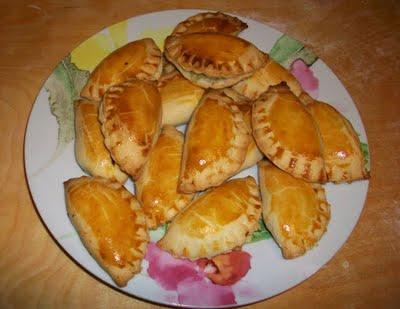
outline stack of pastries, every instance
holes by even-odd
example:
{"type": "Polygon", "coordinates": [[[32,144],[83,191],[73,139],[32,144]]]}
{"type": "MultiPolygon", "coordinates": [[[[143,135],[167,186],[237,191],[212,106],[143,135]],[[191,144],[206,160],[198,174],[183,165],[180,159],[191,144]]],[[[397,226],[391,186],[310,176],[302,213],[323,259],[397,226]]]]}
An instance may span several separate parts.
{"type": "Polygon", "coordinates": [[[248,26],[237,18],[221,13],[206,12],[195,15],[180,23],[166,39],[164,54],[150,38],[132,42],[114,51],[98,64],[81,93],[81,99],[75,102],[76,161],[88,175],[65,181],[67,212],[87,249],[119,286],[124,286],[140,270],[149,238],[149,230],[169,222],[167,232],[157,245],[177,257],[191,259],[208,258],[240,248],[257,228],[261,217],[280,247],[285,258],[299,257],[315,245],[325,232],[330,218],[330,209],[322,184],[328,181],[336,183],[349,182],[368,177],[358,138],[351,124],[329,104],[317,101],[305,93],[294,76],[251,43],[236,36],[248,26]],[[259,173],[258,185],[253,177],[229,179],[240,171],[257,164],[259,173]],[[129,176],[135,182],[136,197],[122,186],[129,176]],[[185,135],[174,127],[187,123],[185,135]]]}

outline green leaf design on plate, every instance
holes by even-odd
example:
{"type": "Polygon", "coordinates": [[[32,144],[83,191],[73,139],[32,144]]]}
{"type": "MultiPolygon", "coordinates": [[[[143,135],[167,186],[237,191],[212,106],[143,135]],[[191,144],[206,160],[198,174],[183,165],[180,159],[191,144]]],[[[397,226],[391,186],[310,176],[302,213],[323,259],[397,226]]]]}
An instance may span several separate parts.
{"type": "Polygon", "coordinates": [[[58,140],[56,149],[51,159],[42,167],[33,174],[36,175],[56,159],[57,159],[64,149],[66,145],[70,143],[74,138],[74,107],[73,103],[79,96],[81,90],[86,83],[89,76],[89,72],[78,69],[70,60],[70,55],[69,55],[59,63],[46,82],[44,86],[49,94],[49,103],[51,112],[56,118],[58,125],[58,140]]]}
{"type": "Polygon", "coordinates": [[[267,229],[262,219],[260,219],[259,222],[259,229],[252,233],[251,238],[248,242],[249,243],[257,242],[262,240],[271,238],[271,234],[270,233],[267,229]]]}
{"type": "Polygon", "coordinates": [[[168,226],[168,223],[164,223],[166,224],[163,224],[156,229],[155,230],[151,230],[149,231],[151,240],[153,241],[157,241],[162,238],[165,234],[168,226]]]}
{"type": "Polygon", "coordinates": [[[271,57],[273,59],[279,63],[287,69],[290,69],[291,64],[298,59],[302,59],[310,67],[318,58],[312,51],[307,48],[300,42],[286,35],[283,35],[276,41],[269,54],[271,57]]]}
{"type": "Polygon", "coordinates": [[[369,170],[370,172],[370,154],[368,144],[366,143],[361,142],[361,148],[363,155],[365,159],[365,166],[368,172],[369,170]]]}
{"type": "Polygon", "coordinates": [[[44,85],[49,94],[49,101],[51,112],[56,118],[59,126],[58,135],[58,141],[57,150],[63,147],[74,139],[74,110],[73,103],[79,96],[80,91],[86,83],[89,75],[89,71],[83,71],[77,68],[70,60],[70,56],[68,56],[59,63],[44,85]]]}

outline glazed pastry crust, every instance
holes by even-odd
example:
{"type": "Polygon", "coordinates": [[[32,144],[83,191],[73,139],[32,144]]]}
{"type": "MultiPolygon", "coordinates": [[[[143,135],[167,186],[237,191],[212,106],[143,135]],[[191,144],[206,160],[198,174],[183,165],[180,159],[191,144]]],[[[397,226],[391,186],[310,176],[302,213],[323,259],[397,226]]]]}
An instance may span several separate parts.
{"type": "Polygon", "coordinates": [[[226,88],[222,89],[223,93],[229,97],[238,105],[245,104],[249,105],[253,104],[254,101],[249,100],[248,98],[240,94],[234,90],[233,89],[232,87],[228,87],[230,88],[226,88]]]}
{"type": "Polygon", "coordinates": [[[232,251],[235,248],[242,246],[250,235],[258,228],[258,221],[261,215],[260,199],[258,186],[252,176],[240,179],[233,179],[214,189],[209,190],[195,200],[186,208],[173,219],[164,237],[157,243],[159,247],[175,256],[191,259],[204,258],[210,258],[216,255],[232,251]]]}
{"type": "Polygon", "coordinates": [[[177,192],[177,186],[181,162],[184,139],[183,134],[174,127],[166,124],[162,129],[161,133],[157,141],[150,154],[149,159],[144,166],[143,170],[140,177],[135,183],[137,197],[141,204],[146,217],[148,227],[153,229],[164,223],[168,222],[180,211],[189,204],[193,197],[193,194],[183,194],[177,192]]]}
{"type": "Polygon", "coordinates": [[[121,169],[130,175],[135,180],[139,177],[140,171],[147,160],[151,149],[156,141],[160,131],[162,111],[161,104],[161,98],[158,90],[154,84],[149,82],[138,80],[131,80],[115,86],[112,86],[105,95],[101,103],[99,111],[99,118],[102,125],[102,130],[105,144],[115,162],[119,165],[121,169]]]}
{"type": "Polygon", "coordinates": [[[248,27],[246,23],[235,17],[225,14],[221,12],[207,12],[203,13],[200,13],[190,17],[177,25],[171,34],[178,35],[190,33],[201,33],[208,32],[223,33],[231,35],[236,35],[248,27]]]}
{"type": "Polygon", "coordinates": [[[214,91],[210,91],[204,95],[198,106],[194,112],[187,128],[181,169],[178,187],[180,192],[191,193],[219,185],[238,171],[244,162],[248,146],[251,139],[242,114],[237,107],[233,104],[232,100],[220,92],[214,91]]]}
{"type": "Polygon", "coordinates": [[[263,154],[259,149],[252,135],[252,123],[251,125],[252,117],[252,103],[238,103],[234,102],[238,108],[242,113],[245,122],[250,136],[250,142],[248,146],[245,159],[239,171],[246,169],[255,165],[259,161],[263,158],[263,154]]]}
{"type": "Polygon", "coordinates": [[[162,70],[162,56],[161,52],[155,43],[151,38],[147,38],[131,42],[121,47],[113,52],[100,62],[91,74],[87,83],[81,91],[81,96],[93,100],[99,101],[103,96],[109,87],[123,82],[133,78],[145,80],[154,81],[160,77],[162,70]]]}
{"type": "Polygon", "coordinates": [[[176,125],[180,125],[188,122],[194,110],[198,104],[204,92],[204,89],[192,83],[181,75],[176,69],[174,69],[160,78],[157,85],[161,96],[162,106],[162,124],[176,125]]]}
{"type": "Polygon", "coordinates": [[[270,87],[268,92],[262,95],[253,105],[252,117],[253,135],[261,151],[277,166],[295,177],[303,179],[310,182],[317,182],[322,183],[326,181],[326,176],[322,151],[321,139],[319,135],[318,129],[311,115],[297,97],[291,93],[289,89],[285,86],[270,87]]]}
{"type": "Polygon", "coordinates": [[[173,35],[166,38],[165,45],[165,55],[168,60],[173,63],[183,76],[201,87],[218,89],[230,86],[251,75],[266,63],[266,56],[253,45],[249,42],[237,37],[218,33],[192,33],[177,36],[173,35]]]}
{"type": "Polygon", "coordinates": [[[136,198],[120,184],[100,177],[84,177],[71,179],[64,183],[66,202],[68,215],[86,248],[104,270],[110,275],[117,285],[121,287],[125,286],[130,279],[141,270],[141,262],[144,257],[149,238],[144,215],[136,198]]]}
{"type": "Polygon", "coordinates": [[[262,201],[262,205],[263,219],[267,227],[280,247],[284,258],[289,259],[295,258],[304,254],[308,250],[315,246],[326,231],[330,218],[330,206],[326,200],[324,188],[319,184],[306,182],[300,179],[293,177],[264,159],[258,163],[259,179],[262,201]]]}
{"type": "Polygon", "coordinates": [[[336,183],[349,182],[357,180],[369,178],[369,174],[366,168],[365,159],[362,152],[360,141],[354,129],[349,121],[332,106],[326,103],[314,100],[311,97],[305,98],[303,94],[302,99],[307,104],[307,108],[313,117],[318,126],[321,136],[323,144],[323,154],[328,180],[336,183]]]}
{"type": "Polygon", "coordinates": [[[104,144],[104,138],[101,132],[100,123],[98,119],[98,108],[99,102],[97,102],[81,99],[74,102],[75,112],[75,153],[76,159],[81,168],[91,175],[94,176],[99,176],[122,183],[126,181],[128,176],[120,170],[120,168],[113,162],[109,153],[104,144]]]}
{"type": "Polygon", "coordinates": [[[303,91],[301,85],[293,75],[281,65],[270,58],[269,59],[265,66],[259,69],[250,77],[246,79],[241,81],[233,86],[231,87],[234,91],[250,100],[254,100],[258,99],[261,94],[267,91],[269,87],[277,85],[283,82],[285,82],[292,92],[298,97],[303,91]]]}

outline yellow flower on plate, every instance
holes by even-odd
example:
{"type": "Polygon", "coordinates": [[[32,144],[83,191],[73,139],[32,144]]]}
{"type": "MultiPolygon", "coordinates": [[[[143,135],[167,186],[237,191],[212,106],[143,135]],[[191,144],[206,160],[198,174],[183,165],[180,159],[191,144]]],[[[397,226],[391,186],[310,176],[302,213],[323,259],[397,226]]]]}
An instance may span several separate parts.
{"type": "MultiPolygon", "coordinates": [[[[71,52],[71,62],[75,64],[79,69],[91,71],[109,54],[116,49],[128,43],[128,33],[127,31],[128,21],[126,20],[113,25],[105,29],[94,35],[82,43],[71,52]]],[[[165,38],[172,32],[173,27],[166,27],[164,28],[149,28],[143,31],[138,35],[138,39],[149,37],[153,39],[161,50],[163,50],[164,42],[165,38]]]]}
{"type": "Polygon", "coordinates": [[[139,37],[144,38],[148,37],[153,39],[159,48],[162,50],[164,49],[164,42],[166,37],[171,34],[172,30],[175,28],[173,27],[166,27],[162,28],[149,28],[140,33],[139,37]]]}
{"type": "Polygon", "coordinates": [[[71,52],[71,62],[75,64],[79,69],[91,71],[97,66],[97,64],[114,50],[124,45],[128,42],[127,27],[127,20],[113,25],[94,35],[82,43],[71,52]]]}

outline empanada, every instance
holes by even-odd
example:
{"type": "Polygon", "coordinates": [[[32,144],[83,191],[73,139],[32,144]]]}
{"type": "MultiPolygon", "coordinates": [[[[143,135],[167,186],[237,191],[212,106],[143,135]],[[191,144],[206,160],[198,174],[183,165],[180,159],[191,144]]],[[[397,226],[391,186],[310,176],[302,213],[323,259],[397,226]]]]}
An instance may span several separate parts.
{"type": "Polygon", "coordinates": [[[263,219],[267,227],[282,250],[283,258],[290,259],[303,255],[306,251],[312,248],[320,239],[326,231],[330,218],[330,206],[326,200],[324,188],[319,184],[306,182],[303,180],[296,178],[281,170],[266,160],[258,162],[259,176],[259,182],[262,199],[262,205],[263,219]]]}
{"type": "Polygon", "coordinates": [[[180,35],[172,35],[168,37],[165,42],[165,55],[168,60],[172,62],[183,75],[192,82],[204,88],[213,88],[218,89],[228,87],[252,75],[258,69],[265,65],[266,61],[266,56],[251,43],[243,39],[234,36],[218,33],[191,33],[180,35]]]}
{"type": "Polygon", "coordinates": [[[285,82],[292,92],[297,96],[301,95],[302,89],[300,84],[297,80],[291,73],[278,63],[269,57],[266,65],[259,69],[250,77],[241,81],[233,86],[231,87],[234,91],[250,100],[255,100],[263,93],[268,90],[270,86],[274,86],[280,84],[281,82],[285,82]]]}
{"type": "Polygon", "coordinates": [[[81,92],[81,96],[93,100],[100,100],[109,87],[123,82],[129,79],[134,78],[153,81],[160,77],[162,70],[162,56],[161,52],[155,43],[151,38],[147,38],[131,42],[119,48],[103,59],[91,74],[87,83],[81,92]]]}
{"type": "Polygon", "coordinates": [[[192,83],[182,76],[177,70],[173,70],[173,71],[162,76],[159,80],[157,86],[160,92],[162,105],[162,124],[178,125],[183,124],[188,122],[195,108],[199,102],[204,92],[204,89],[192,83]]]}
{"type": "Polygon", "coordinates": [[[247,149],[245,160],[242,165],[240,169],[241,170],[247,169],[248,168],[254,165],[263,158],[263,153],[259,150],[257,145],[252,135],[252,126],[251,122],[252,114],[252,105],[248,103],[243,103],[241,104],[236,104],[239,110],[242,112],[244,120],[247,126],[248,131],[251,137],[250,142],[247,149]]]}
{"type": "Polygon", "coordinates": [[[323,149],[323,154],[328,180],[336,183],[349,182],[356,180],[369,178],[369,174],[365,166],[365,160],[361,148],[360,141],[354,129],[349,121],[332,106],[323,102],[313,100],[309,96],[308,103],[306,106],[317,124],[322,139],[323,149]]]}
{"type": "Polygon", "coordinates": [[[222,33],[233,35],[236,35],[248,27],[246,23],[235,17],[230,16],[221,12],[206,12],[200,13],[190,17],[177,25],[171,34],[177,35],[191,33],[203,33],[205,32],[222,33]]]}
{"type": "Polygon", "coordinates": [[[192,200],[193,194],[183,194],[177,192],[177,186],[182,154],[184,139],[183,134],[171,125],[164,126],[158,139],[154,146],[139,178],[135,183],[137,197],[141,204],[146,217],[148,227],[152,229],[160,225],[169,221],[192,200]]]}
{"type": "Polygon", "coordinates": [[[141,270],[141,262],[144,257],[149,238],[144,215],[135,197],[120,184],[100,177],[84,177],[71,179],[64,183],[67,208],[67,212],[83,243],[89,252],[106,272],[110,275],[118,286],[125,286],[132,277],[141,270]]]}
{"type": "Polygon", "coordinates": [[[251,139],[242,114],[232,100],[220,92],[214,91],[210,91],[204,95],[198,106],[194,112],[187,128],[180,176],[179,181],[179,191],[187,193],[191,193],[204,190],[211,187],[220,185],[224,181],[236,173],[242,165],[245,159],[248,146],[251,139]]]}
{"type": "Polygon", "coordinates": [[[76,159],[81,168],[93,176],[99,176],[122,183],[126,181],[128,176],[120,170],[120,168],[112,160],[109,152],[105,147],[104,142],[104,138],[101,132],[100,123],[98,119],[98,107],[99,103],[97,102],[80,99],[75,102],[75,153],[76,159]]]}
{"type": "Polygon", "coordinates": [[[310,182],[326,182],[326,176],[322,154],[322,147],[318,129],[311,115],[303,104],[299,100],[286,86],[279,85],[272,87],[257,100],[253,106],[252,117],[253,135],[260,150],[275,164],[279,167],[295,177],[303,179],[310,182]]]}
{"type": "Polygon", "coordinates": [[[138,177],[141,169],[143,165],[147,160],[150,151],[157,139],[160,129],[162,108],[161,107],[161,98],[157,87],[152,83],[139,80],[131,80],[110,88],[105,95],[100,105],[99,114],[99,119],[102,124],[101,128],[104,136],[104,142],[112,157],[122,170],[129,174],[135,181],[138,177]]]}
{"type": "Polygon", "coordinates": [[[176,216],[169,226],[165,235],[158,243],[159,247],[169,252],[175,256],[192,259],[203,258],[210,258],[216,255],[227,252],[243,245],[246,240],[258,227],[258,221],[261,215],[261,211],[259,191],[255,180],[251,177],[239,179],[233,179],[214,189],[208,191],[201,195],[196,199],[186,208],[176,216]]]}

